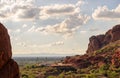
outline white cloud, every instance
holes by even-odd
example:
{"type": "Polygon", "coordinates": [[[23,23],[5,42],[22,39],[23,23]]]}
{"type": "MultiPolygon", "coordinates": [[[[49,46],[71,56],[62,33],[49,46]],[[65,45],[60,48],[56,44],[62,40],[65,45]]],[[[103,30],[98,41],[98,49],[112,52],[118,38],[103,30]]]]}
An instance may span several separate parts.
{"type": "MultiPolygon", "coordinates": [[[[12,4],[4,4],[4,6],[2,7],[0,7],[0,18],[10,18],[16,21],[23,20],[30,20],[42,18],[42,19],[44,18],[45,19],[54,17],[58,17],[64,19],[60,22],[62,23],[58,23],[53,25],[48,25],[44,27],[38,27],[38,28],[34,26],[32,26],[29,30],[28,28],[28,32],[32,32],[37,31],[48,34],[50,33],[55,34],[59,34],[65,37],[72,36],[80,27],[81,26],[87,22],[90,18],[89,16],[83,14],[83,16],[80,12],[80,8],[79,6],[85,3],[84,2],[83,0],[79,0],[76,4],[57,4],[46,6],[41,6],[39,7],[34,4],[33,4],[32,0],[27,0],[26,2],[23,0],[22,1],[12,4]]],[[[28,26],[25,24],[21,27],[24,28],[28,26]]],[[[18,29],[17,28],[16,32],[20,32],[22,30],[18,29]]],[[[2,3],[1,5],[3,5],[2,3]]]]}
{"type": "Polygon", "coordinates": [[[82,0],[79,0],[76,4],[76,6],[80,6],[86,3],[82,0]]]}
{"type": "Polygon", "coordinates": [[[28,1],[21,0],[21,1],[13,3],[0,3],[0,19],[5,20],[3,19],[8,19],[15,18],[12,20],[16,21],[23,20],[30,20],[37,19],[41,18],[39,19],[43,19],[47,18],[46,19],[50,17],[57,16],[59,16],[64,15],[62,16],[74,14],[79,12],[79,7],[78,9],[75,5],[71,4],[58,4],[46,6],[40,6],[40,7],[35,5],[35,4],[32,3],[34,2],[30,2],[33,0],[26,0],[28,1]]]}
{"type": "Polygon", "coordinates": [[[13,33],[17,33],[21,32],[21,29],[17,29],[13,30],[14,29],[8,29],[8,31],[10,34],[13,33]]]}
{"type": "Polygon", "coordinates": [[[36,44],[28,45],[28,47],[37,48],[35,47],[39,48],[43,48],[56,46],[60,46],[64,45],[64,42],[62,41],[56,41],[58,42],[54,42],[46,44],[41,44],[43,45],[36,44]]]}
{"type": "Polygon", "coordinates": [[[60,41],[52,43],[49,45],[53,46],[57,46],[64,45],[64,42],[63,41],[60,41]]]}
{"type": "Polygon", "coordinates": [[[25,47],[26,45],[26,43],[24,42],[20,42],[15,45],[20,46],[21,46],[25,47]]]}
{"type": "Polygon", "coordinates": [[[29,29],[28,28],[28,32],[34,32],[36,28],[34,25],[29,29]]]}
{"type": "Polygon", "coordinates": [[[28,26],[25,24],[23,24],[22,28],[26,28],[28,26]]]}
{"type": "Polygon", "coordinates": [[[95,10],[92,15],[92,17],[96,20],[101,20],[99,19],[106,20],[120,20],[120,3],[115,9],[109,10],[107,6],[99,7],[96,9],[95,10]]]}
{"type": "Polygon", "coordinates": [[[5,19],[11,15],[10,12],[9,6],[5,6],[5,4],[0,3],[0,20],[5,19]]]}
{"type": "Polygon", "coordinates": [[[16,30],[14,31],[18,33],[22,31],[20,29],[16,29],[16,30]]]}
{"type": "Polygon", "coordinates": [[[36,7],[33,3],[34,0],[30,0],[24,1],[26,0],[23,0],[14,2],[10,3],[12,2],[8,2],[0,3],[1,8],[0,6],[0,18],[1,20],[12,19],[15,21],[22,20],[29,20],[37,18],[39,15],[38,16],[39,12],[39,7],[36,7]]]}
{"type": "Polygon", "coordinates": [[[18,21],[25,20],[23,21],[27,20],[28,21],[38,19],[43,19],[54,18],[54,17],[58,18],[62,16],[64,17],[67,16],[76,14],[80,12],[80,10],[79,6],[85,3],[84,2],[84,1],[81,0],[79,1],[75,4],[55,4],[47,6],[36,6],[35,4],[35,0],[22,0],[20,1],[16,0],[16,2],[12,3],[11,2],[5,3],[7,2],[1,3],[0,4],[0,19],[4,20],[8,19],[10,19],[8,20],[13,19],[13,21],[18,21]]]}
{"type": "Polygon", "coordinates": [[[40,27],[35,30],[37,31],[47,33],[51,33],[62,34],[64,36],[72,36],[74,33],[75,32],[79,29],[81,25],[86,24],[86,22],[91,18],[89,16],[77,14],[76,15],[72,15],[68,17],[70,18],[67,18],[63,21],[60,23],[53,25],[49,25],[45,27],[40,27]]]}
{"type": "Polygon", "coordinates": [[[81,31],[79,32],[81,33],[87,33],[87,31],[83,30],[81,31]]]}
{"type": "Polygon", "coordinates": [[[91,18],[88,16],[80,13],[80,7],[77,7],[80,5],[85,3],[81,0],[79,1],[75,4],[58,4],[46,6],[40,7],[40,18],[42,19],[46,19],[54,17],[60,17],[61,19],[61,16],[64,16],[63,21],[62,19],[61,23],[58,23],[53,25],[49,25],[42,27],[36,27],[34,26],[32,27],[27,31],[31,32],[35,31],[37,32],[41,32],[45,34],[59,34],[66,38],[67,37],[73,36],[73,35],[80,27],[81,26],[84,24],[86,24],[86,22],[91,18]]]}

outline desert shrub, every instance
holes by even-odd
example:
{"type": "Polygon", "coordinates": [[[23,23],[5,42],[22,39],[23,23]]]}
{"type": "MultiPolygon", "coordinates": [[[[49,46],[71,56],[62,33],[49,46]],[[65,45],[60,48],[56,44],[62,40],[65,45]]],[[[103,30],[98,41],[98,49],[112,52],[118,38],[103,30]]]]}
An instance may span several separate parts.
{"type": "Polygon", "coordinates": [[[22,78],[29,78],[28,75],[24,74],[22,74],[22,78]]]}
{"type": "Polygon", "coordinates": [[[91,71],[90,69],[90,73],[95,73],[96,69],[92,69],[91,71]]]}
{"type": "Polygon", "coordinates": [[[23,67],[26,69],[31,69],[33,66],[34,65],[28,64],[27,64],[23,67]]]}
{"type": "Polygon", "coordinates": [[[96,51],[95,53],[108,52],[114,52],[119,46],[120,48],[120,44],[119,43],[120,41],[116,41],[117,42],[111,43],[107,45],[101,49],[96,51]]]}
{"type": "Polygon", "coordinates": [[[114,71],[109,71],[107,72],[108,78],[118,78],[119,77],[119,73],[118,73],[114,71]]]}
{"type": "Polygon", "coordinates": [[[67,72],[64,74],[68,75],[72,74],[72,71],[68,71],[70,72],[67,72]]]}
{"type": "Polygon", "coordinates": [[[120,72],[120,67],[115,70],[116,72],[120,72]]]}

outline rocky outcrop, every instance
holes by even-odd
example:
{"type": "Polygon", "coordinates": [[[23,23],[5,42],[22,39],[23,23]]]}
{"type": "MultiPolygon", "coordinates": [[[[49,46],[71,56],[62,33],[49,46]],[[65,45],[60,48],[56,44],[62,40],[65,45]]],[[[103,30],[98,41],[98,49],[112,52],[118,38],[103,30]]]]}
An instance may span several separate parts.
{"type": "Polygon", "coordinates": [[[102,35],[92,36],[89,40],[88,48],[86,52],[88,53],[86,54],[90,54],[89,55],[93,53],[95,51],[99,49],[112,42],[116,41],[120,39],[120,25],[117,25],[115,26],[111,29],[108,31],[107,31],[105,35],[102,35]]]}
{"type": "Polygon", "coordinates": [[[90,43],[89,42],[87,53],[83,55],[78,55],[70,57],[66,57],[63,61],[64,64],[71,64],[76,67],[83,69],[85,68],[92,67],[95,69],[96,69],[104,65],[108,65],[112,66],[111,65],[117,68],[118,67],[120,66],[120,25],[117,25],[111,29],[104,35],[93,36],[89,39],[90,43]]]}
{"type": "Polygon", "coordinates": [[[11,59],[12,55],[11,45],[10,40],[10,38],[8,34],[7,30],[0,22],[0,78],[19,78],[19,69],[17,63],[13,60],[11,59]]]}

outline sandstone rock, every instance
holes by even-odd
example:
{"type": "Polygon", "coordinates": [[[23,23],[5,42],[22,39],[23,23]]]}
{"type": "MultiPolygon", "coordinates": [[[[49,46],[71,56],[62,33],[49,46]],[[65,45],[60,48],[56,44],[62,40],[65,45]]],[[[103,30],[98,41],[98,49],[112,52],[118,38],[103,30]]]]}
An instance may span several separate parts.
{"type": "Polygon", "coordinates": [[[112,36],[111,41],[113,42],[120,39],[120,25],[115,25],[117,26],[113,27],[112,32],[111,30],[112,36]]]}
{"type": "Polygon", "coordinates": [[[17,64],[14,60],[10,59],[8,62],[8,63],[5,64],[2,68],[1,70],[0,68],[0,78],[19,78],[19,69],[17,64]]]}
{"type": "Polygon", "coordinates": [[[6,28],[1,24],[0,25],[0,70],[4,64],[11,58],[12,54],[11,50],[10,39],[6,28]]]}
{"type": "Polygon", "coordinates": [[[97,37],[95,36],[93,36],[89,39],[90,43],[88,44],[88,48],[87,53],[89,53],[99,49],[100,47],[101,49],[101,43],[97,37]]]}
{"type": "Polygon", "coordinates": [[[63,61],[63,63],[68,64],[72,64],[74,66],[83,69],[81,68],[86,68],[90,66],[93,66],[95,70],[96,69],[100,67],[106,65],[104,64],[113,65],[116,67],[119,67],[120,65],[120,25],[117,25],[111,29],[107,32],[106,31],[105,35],[101,35],[93,36],[89,39],[90,43],[88,44],[88,48],[87,53],[83,55],[79,55],[70,57],[66,57],[63,61]],[[95,51],[97,50],[100,49],[100,53],[99,51],[95,51]],[[104,49],[101,49],[102,48],[104,49]]]}
{"type": "Polygon", "coordinates": [[[20,78],[19,75],[19,69],[17,63],[13,60],[11,59],[12,55],[11,45],[10,41],[10,37],[9,36],[6,28],[0,23],[0,78],[20,78]]]}
{"type": "Polygon", "coordinates": [[[120,25],[117,25],[115,26],[111,29],[108,31],[107,31],[105,35],[101,35],[93,36],[89,39],[89,42],[87,51],[86,51],[88,55],[92,54],[93,52],[99,49],[112,42],[116,41],[120,39],[120,25]]]}

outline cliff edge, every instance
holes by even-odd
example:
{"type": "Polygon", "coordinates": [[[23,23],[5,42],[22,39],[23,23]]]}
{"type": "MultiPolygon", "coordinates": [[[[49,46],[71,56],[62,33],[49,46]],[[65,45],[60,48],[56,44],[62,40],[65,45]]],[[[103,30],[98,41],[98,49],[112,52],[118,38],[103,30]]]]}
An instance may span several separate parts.
{"type": "Polygon", "coordinates": [[[115,26],[111,29],[106,32],[105,34],[101,35],[93,36],[89,38],[89,42],[87,52],[86,50],[87,54],[91,54],[95,51],[98,50],[103,47],[110,43],[115,41],[120,40],[120,25],[117,25],[115,26]]]}

